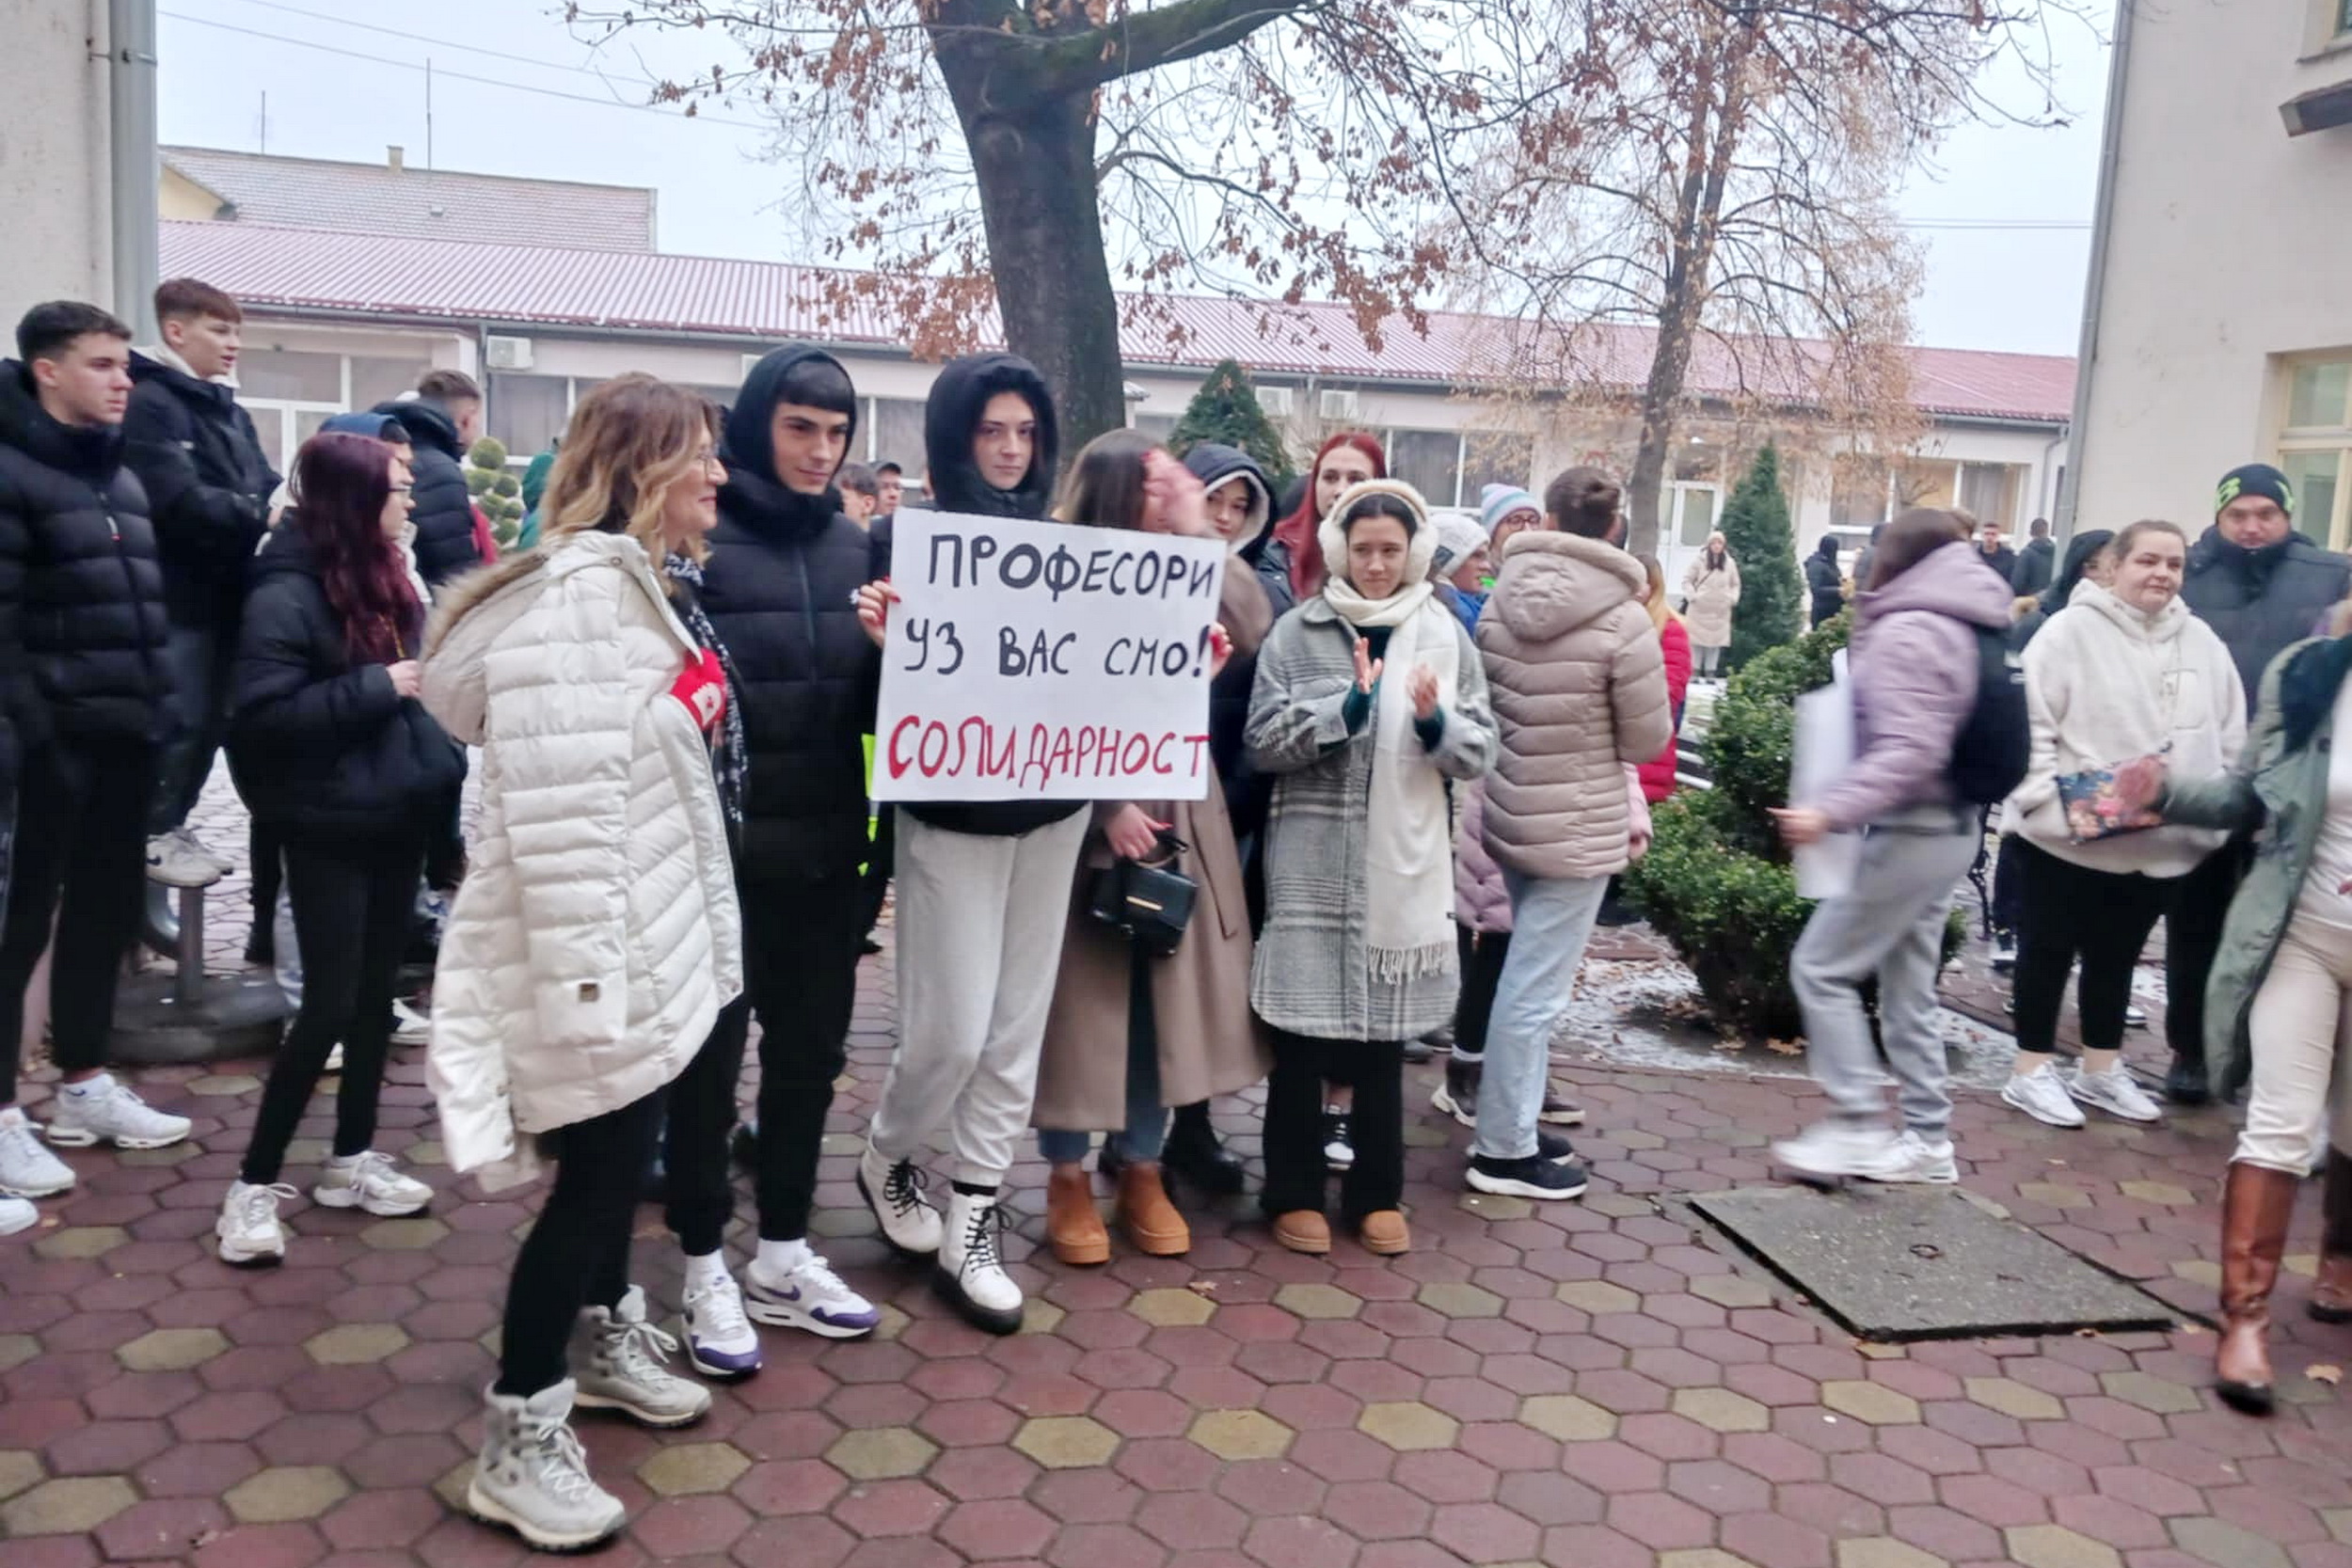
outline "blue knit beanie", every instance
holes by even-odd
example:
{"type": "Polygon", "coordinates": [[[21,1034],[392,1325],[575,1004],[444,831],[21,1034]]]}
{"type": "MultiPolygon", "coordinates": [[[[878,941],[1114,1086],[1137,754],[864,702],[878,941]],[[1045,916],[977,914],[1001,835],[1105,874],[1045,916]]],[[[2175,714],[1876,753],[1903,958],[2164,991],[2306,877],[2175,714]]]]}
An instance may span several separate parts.
{"type": "Polygon", "coordinates": [[[1542,505],[1533,494],[1522,488],[1489,483],[1482,491],[1481,522],[1490,538],[1500,521],[1517,511],[1529,510],[1542,515],[1542,505]]]}

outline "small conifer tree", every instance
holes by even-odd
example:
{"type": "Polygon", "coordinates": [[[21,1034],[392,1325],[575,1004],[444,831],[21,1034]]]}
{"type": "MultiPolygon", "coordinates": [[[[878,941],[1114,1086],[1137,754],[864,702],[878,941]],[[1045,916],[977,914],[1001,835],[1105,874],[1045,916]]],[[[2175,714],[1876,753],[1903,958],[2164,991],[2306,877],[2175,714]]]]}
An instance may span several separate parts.
{"type": "Polygon", "coordinates": [[[1740,574],[1740,598],[1735,610],[1727,664],[1736,670],[1762,653],[1794,641],[1804,629],[1804,594],[1776,447],[1768,442],[1733,492],[1720,519],[1720,529],[1740,574]]]}
{"type": "Polygon", "coordinates": [[[1217,443],[1241,449],[1264,468],[1278,489],[1293,475],[1293,466],[1286,443],[1279,428],[1264,412],[1247,372],[1235,360],[1226,359],[1212,369],[1169,436],[1169,449],[1180,456],[1198,444],[1217,443]]]}

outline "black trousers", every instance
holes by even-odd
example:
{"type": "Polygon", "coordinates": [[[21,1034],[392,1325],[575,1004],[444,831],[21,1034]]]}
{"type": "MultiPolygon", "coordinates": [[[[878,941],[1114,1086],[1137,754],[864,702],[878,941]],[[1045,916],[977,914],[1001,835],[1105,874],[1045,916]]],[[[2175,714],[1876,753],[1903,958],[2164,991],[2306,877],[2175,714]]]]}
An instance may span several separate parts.
{"type": "Polygon", "coordinates": [[[120,965],[138,930],[144,899],[147,828],[156,781],[157,749],[145,741],[59,740],[25,757],[20,779],[14,863],[5,925],[0,927],[0,1105],[14,1102],[25,989],[56,926],[50,986],[53,1049],[56,1066],[69,1073],[102,1066],[109,1038],[120,965]]]}
{"type": "Polygon", "coordinates": [[[2174,1057],[2201,1063],[2204,1052],[2203,1027],[2207,984],[2220,943],[2229,907],[2251,862],[2250,845],[2233,839],[2184,877],[2170,882],[2171,897],[2164,912],[2167,925],[2167,1040],[2174,1057]]]}
{"type": "Polygon", "coordinates": [[[248,863],[250,870],[249,904],[254,932],[274,935],[276,904],[282,887],[282,867],[283,837],[274,827],[253,818],[248,826],[248,863]]]}
{"type": "Polygon", "coordinates": [[[1327,1081],[1350,1084],[1356,1089],[1350,1123],[1356,1162],[1342,1180],[1342,1216],[1352,1226],[1370,1213],[1400,1207],[1404,1174],[1402,1042],[1327,1041],[1275,1030],[1263,1135],[1266,1179],[1261,1201],[1266,1214],[1325,1210],[1328,1180],[1323,1125],[1323,1085],[1327,1081]]]}
{"type": "Polygon", "coordinates": [[[1483,1056],[1499,983],[1511,942],[1511,933],[1481,933],[1461,926],[1458,930],[1462,980],[1456,1010],[1454,1051],[1456,1058],[1483,1056]]]}
{"type": "Polygon", "coordinates": [[[616,1307],[628,1289],[631,1231],[646,1163],[660,1132],[665,1096],[660,1090],[628,1106],[562,1129],[547,1140],[556,1160],[556,1180],[537,1220],[517,1254],[503,1318],[501,1373],[495,1390],[525,1399],[566,1377],[565,1350],[578,1315],[586,1306],[616,1307]]]}
{"type": "Polygon", "coordinates": [[[343,1043],[346,1058],[339,1085],[334,1154],[353,1156],[372,1147],[392,1021],[391,1008],[402,957],[408,940],[415,889],[425,854],[422,835],[332,841],[303,834],[283,840],[285,874],[303,971],[302,1001],[273,1064],[242,1168],[243,1180],[258,1184],[277,1181],[287,1148],[336,1042],[343,1043]]]}
{"type": "Polygon", "coordinates": [[[888,802],[875,805],[876,823],[866,869],[862,877],[863,915],[866,935],[869,935],[878,927],[884,906],[895,863],[895,810],[888,802]]]}
{"type": "Polygon", "coordinates": [[[815,880],[748,882],[739,887],[747,990],[722,1016],[688,1069],[672,1087],[667,1136],[668,1223],[691,1256],[717,1251],[733,1207],[726,1146],[738,1115],[737,1088],[753,1014],[760,1022],[757,1159],[755,1175],[762,1240],[791,1241],[806,1237],[820,1146],[836,1080],[847,1066],[846,1038],[854,1006],[857,967],[867,928],[862,878],[847,875],[815,880]]]}
{"type": "Polygon", "coordinates": [[[2015,1031],[2019,1050],[2051,1053],[2068,976],[2079,957],[2078,1007],[2083,1046],[2090,1050],[2115,1050],[2121,1047],[2134,969],[2155,924],[2172,899],[2175,879],[2096,871],[2074,864],[2012,835],[2022,911],[2014,980],[2015,1031]]]}
{"type": "Polygon", "coordinates": [[[2020,863],[2026,842],[2019,834],[2010,833],[2001,837],[1994,869],[1991,897],[1991,920],[1995,929],[2014,935],[2023,929],[2026,894],[2020,863]]]}

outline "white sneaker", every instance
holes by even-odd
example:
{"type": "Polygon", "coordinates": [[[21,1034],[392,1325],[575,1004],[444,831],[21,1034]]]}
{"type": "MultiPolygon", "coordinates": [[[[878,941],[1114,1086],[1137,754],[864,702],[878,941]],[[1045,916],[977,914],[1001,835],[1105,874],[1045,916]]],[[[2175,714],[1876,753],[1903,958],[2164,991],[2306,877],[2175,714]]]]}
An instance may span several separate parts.
{"type": "Polygon", "coordinates": [[[1345,1173],[1352,1168],[1356,1156],[1352,1141],[1350,1113],[1327,1107],[1324,1113],[1325,1137],[1324,1153],[1328,1170],[1335,1173],[1345,1173]]]}
{"type": "Polygon", "coordinates": [[[311,1196],[315,1202],[328,1208],[358,1208],[369,1214],[386,1217],[405,1217],[427,1210],[435,1194],[429,1186],[399,1171],[390,1156],[371,1149],[349,1159],[328,1158],[311,1196]]]}
{"type": "Polygon", "coordinates": [[[56,1158],[39,1140],[35,1128],[19,1106],[0,1110],[0,1193],[24,1198],[56,1195],[72,1187],[75,1180],[72,1170],[56,1158]]]}
{"type": "Polygon", "coordinates": [[[756,1258],[745,1273],[744,1309],[757,1322],[798,1328],[827,1338],[857,1338],[870,1333],[880,1324],[880,1311],[867,1300],[847,1286],[813,1250],[790,1273],[772,1276],[763,1272],[756,1258]]]}
{"type": "Polygon", "coordinates": [[[580,1314],[569,1353],[580,1407],[615,1409],[650,1427],[665,1429],[685,1426],[702,1418],[710,1408],[710,1394],[701,1386],[674,1374],[666,1365],[666,1356],[678,1348],[676,1339],[647,1322],[643,1289],[630,1285],[616,1307],[590,1307],[580,1314]]]}
{"type": "Polygon", "coordinates": [[[744,1378],[759,1370],[763,1362],[760,1340],[745,1311],[741,1293],[733,1276],[723,1270],[703,1285],[687,1284],[682,1299],[684,1336],[690,1364],[705,1376],[724,1379],[744,1378]]]}
{"type": "Polygon", "coordinates": [[[339,1041],[331,1049],[323,1065],[322,1073],[340,1073],[345,1069],[345,1053],[343,1045],[339,1041]]]}
{"type": "Polygon", "coordinates": [[[184,827],[148,839],[147,876],[150,880],[169,888],[204,888],[219,881],[231,865],[208,849],[184,827]]]}
{"type": "Polygon", "coordinates": [[[134,1091],[108,1074],[101,1074],[81,1084],[62,1085],[54,1100],[46,1135],[52,1144],[66,1147],[89,1147],[104,1141],[130,1149],[152,1149],[178,1144],[188,1136],[192,1124],[188,1118],[158,1112],[146,1105],[134,1091]]]}
{"type": "Polygon", "coordinates": [[[2078,1066],[2062,1079],[2067,1093],[2076,1101],[2131,1122],[2153,1123],[2162,1119],[2161,1109],[2120,1062],[2113,1068],[2096,1074],[2082,1072],[2078,1066]]]}
{"type": "Polygon", "coordinates": [[[1883,1126],[1827,1119],[1794,1138],[1772,1146],[1772,1163],[1803,1180],[1813,1181],[1834,1181],[1861,1177],[1886,1164],[1897,1135],[1883,1126]]]}
{"type": "Polygon", "coordinates": [[[2027,1074],[2012,1074],[2002,1090],[2002,1101],[2050,1126],[2074,1130],[2085,1125],[2085,1118],[2054,1063],[2045,1062],[2027,1074]]]}
{"type": "Polygon", "coordinates": [[[390,1037],[391,1044],[405,1047],[429,1045],[432,1026],[429,1016],[420,1013],[404,1002],[396,999],[391,1006],[395,1025],[390,1037]]]}
{"type": "Polygon", "coordinates": [[[288,1235],[278,1214],[279,1203],[299,1197],[294,1188],[284,1184],[250,1184],[239,1180],[230,1186],[215,1228],[217,1253],[223,1261],[235,1266],[275,1265],[284,1259],[288,1235]]]}
{"type": "Polygon", "coordinates": [[[29,1200],[16,1197],[0,1197],[0,1236],[12,1235],[32,1227],[39,1221],[39,1211],[29,1200]]]}
{"type": "Polygon", "coordinates": [[[1018,1330],[1023,1319],[1024,1294],[1003,1267],[998,1248],[998,1235],[1009,1223],[995,1195],[975,1195],[955,1191],[951,1192],[933,1288],[969,1322],[989,1332],[1007,1336],[1018,1330]]]}
{"type": "Polygon", "coordinates": [[[1948,1139],[1931,1142],[1915,1132],[1908,1129],[1896,1136],[1881,1157],[1854,1175],[1875,1182],[1952,1184],[1960,1180],[1952,1143],[1948,1139]]]}
{"type": "Polygon", "coordinates": [[[569,1424],[577,1386],[566,1380],[524,1400],[491,1392],[487,1397],[483,1447],[467,1492],[466,1508],[474,1517],[513,1529],[533,1547],[548,1551],[580,1551],[615,1534],[626,1521],[626,1507],[589,1477],[583,1448],[569,1424]]]}
{"type": "Polygon", "coordinates": [[[944,1230],[941,1213],[923,1195],[926,1175],[908,1159],[892,1164],[869,1144],[861,1154],[856,1179],[860,1192],[874,1214],[885,1241],[893,1249],[908,1257],[932,1256],[941,1251],[944,1230]]]}
{"type": "Polygon", "coordinates": [[[1996,973],[2006,974],[2014,970],[2018,955],[2017,942],[2014,934],[2005,931],[1996,931],[1992,941],[1991,966],[1996,973]]]}
{"type": "Polygon", "coordinates": [[[2144,1009],[2135,1005],[2127,1005],[2124,1010],[2124,1021],[2127,1027],[2134,1028],[2145,1028],[2149,1022],[2149,1016],[2144,1009]]]}

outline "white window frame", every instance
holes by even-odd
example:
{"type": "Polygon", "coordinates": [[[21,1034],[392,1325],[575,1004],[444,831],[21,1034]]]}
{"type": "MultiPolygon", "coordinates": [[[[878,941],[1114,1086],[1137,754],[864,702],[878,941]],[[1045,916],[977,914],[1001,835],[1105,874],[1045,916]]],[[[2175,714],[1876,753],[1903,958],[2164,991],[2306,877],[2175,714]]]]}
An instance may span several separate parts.
{"type": "MultiPolygon", "coordinates": [[[[2300,531],[2315,536],[2329,548],[2342,549],[2352,537],[2352,387],[2347,389],[2347,405],[2339,425],[2286,426],[2291,410],[2293,379],[2297,372],[2313,365],[2352,363],[2352,352],[2334,351],[2284,357],[2278,363],[2276,397],[2280,433],[2274,444],[2275,457],[2282,463],[2291,457],[2333,453],[2337,459],[2333,513],[2326,518],[2298,515],[2295,522],[2300,531]]],[[[2352,0],[2331,0],[2336,4],[2352,6],[2352,0]]]]}

